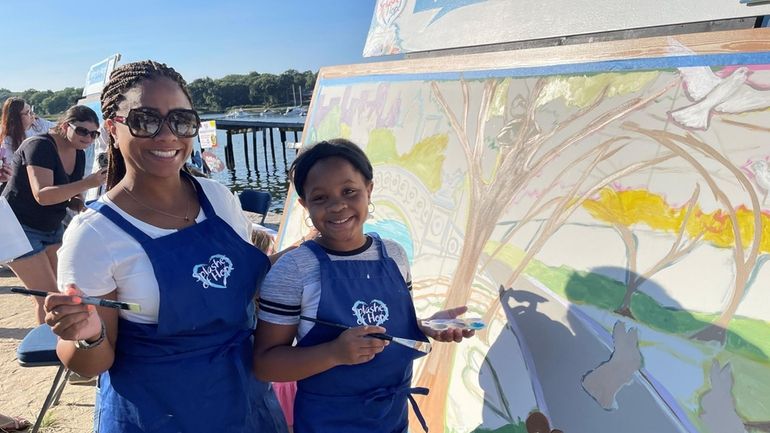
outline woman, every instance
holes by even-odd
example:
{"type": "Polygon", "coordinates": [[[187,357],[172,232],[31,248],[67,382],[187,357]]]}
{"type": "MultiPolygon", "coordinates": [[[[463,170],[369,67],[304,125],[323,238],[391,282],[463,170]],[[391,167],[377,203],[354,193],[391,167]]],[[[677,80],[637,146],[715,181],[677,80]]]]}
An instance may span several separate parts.
{"type": "Polygon", "coordinates": [[[4,102],[2,110],[2,116],[0,119],[0,142],[2,145],[5,163],[10,163],[11,156],[18,148],[24,139],[34,135],[45,133],[49,129],[56,125],[42,118],[37,118],[32,111],[31,106],[25,102],[22,98],[14,97],[10,97],[4,102]]]}
{"type": "MultiPolygon", "coordinates": [[[[78,196],[88,189],[99,185],[105,177],[104,171],[84,177],[85,163],[85,149],[91,145],[98,132],[98,119],[94,111],[84,106],[74,106],[66,111],[56,127],[46,134],[32,137],[24,141],[13,155],[11,174],[3,193],[22,227],[33,249],[26,254],[13,260],[9,265],[27,288],[52,292],[57,291],[56,278],[57,259],[56,253],[61,243],[64,229],[62,223],[68,206],[78,206],[83,203],[78,196]]],[[[34,298],[37,305],[37,323],[44,323],[43,299],[34,298]]]]}
{"type": "Polygon", "coordinates": [[[63,293],[46,297],[46,321],[60,338],[56,351],[68,369],[86,376],[101,374],[96,432],[274,432],[287,430],[277,400],[267,384],[257,381],[251,372],[254,294],[270,266],[270,258],[249,243],[251,224],[225,186],[209,179],[196,179],[181,170],[190,155],[200,122],[182,77],[170,67],[151,61],[142,61],[116,67],[102,93],[101,103],[109,140],[108,192],[69,225],[60,254],[59,283],[63,293]],[[81,294],[140,304],[141,311],[94,308],[78,303],[81,294]]]}

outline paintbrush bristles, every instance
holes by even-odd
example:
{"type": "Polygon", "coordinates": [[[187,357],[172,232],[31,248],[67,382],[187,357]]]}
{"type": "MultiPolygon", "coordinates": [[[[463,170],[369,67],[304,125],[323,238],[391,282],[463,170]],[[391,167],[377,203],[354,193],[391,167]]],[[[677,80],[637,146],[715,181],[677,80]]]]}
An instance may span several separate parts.
{"type": "Polygon", "coordinates": [[[427,342],[417,341],[415,341],[415,344],[414,349],[416,350],[427,354],[431,352],[432,348],[431,344],[427,342]]]}
{"type": "Polygon", "coordinates": [[[430,343],[426,342],[408,339],[396,337],[392,337],[392,341],[402,345],[406,346],[423,353],[430,353],[432,347],[430,343]]]}

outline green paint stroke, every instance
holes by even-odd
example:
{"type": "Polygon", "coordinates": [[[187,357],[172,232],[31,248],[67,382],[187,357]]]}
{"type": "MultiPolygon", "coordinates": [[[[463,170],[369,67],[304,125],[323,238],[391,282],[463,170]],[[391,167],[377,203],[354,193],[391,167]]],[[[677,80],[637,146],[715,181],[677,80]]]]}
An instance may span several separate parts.
{"type": "Polygon", "coordinates": [[[496,429],[488,429],[480,427],[472,431],[472,433],[527,433],[526,426],[524,421],[521,421],[515,424],[508,424],[500,427],[496,429]]]}
{"type": "Polygon", "coordinates": [[[731,363],[734,381],[732,393],[736,402],[736,408],[740,416],[746,421],[763,422],[770,420],[770,411],[768,407],[768,391],[770,387],[770,369],[764,364],[727,354],[719,355],[720,365],[724,366],[727,361],[731,363]]]}
{"type": "MultiPolygon", "coordinates": [[[[624,284],[611,278],[599,274],[575,270],[567,266],[551,267],[533,258],[523,272],[534,278],[554,292],[573,303],[593,306],[612,312],[621,305],[626,289],[624,284]]],[[[631,310],[638,322],[655,329],[685,338],[689,338],[696,332],[709,325],[718,318],[718,314],[695,312],[663,306],[646,294],[637,291],[632,297],[631,310]]],[[[735,315],[728,328],[725,349],[734,354],[770,366],[770,323],[760,320],[735,315]]],[[[524,251],[506,244],[496,255],[496,259],[506,264],[513,269],[523,259],[524,251]]],[[[487,254],[492,254],[498,246],[497,242],[489,241],[484,249],[487,254]]]]}
{"type": "Polygon", "coordinates": [[[314,142],[336,138],[343,137],[342,132],[342,127],[341,110],[339,106],[332,107],[323,119],[322,119],[314,130],[315,134],[311,139],[314,142]]]}

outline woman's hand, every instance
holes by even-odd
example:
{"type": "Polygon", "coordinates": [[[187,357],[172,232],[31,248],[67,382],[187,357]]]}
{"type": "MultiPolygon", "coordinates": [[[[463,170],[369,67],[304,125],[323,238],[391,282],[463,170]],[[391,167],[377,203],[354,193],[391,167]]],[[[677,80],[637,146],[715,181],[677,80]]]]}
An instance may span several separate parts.
{"type": "Polygon", "coordinates": [[[76,196],[72,198],[71,198],[68,203],[68,208],[76,212],[81,212],[86,209],[85,208],[85,204],[83,200],[80,196],[76,196]]]}
{"type": "Polygon", "coordinates": [[[331,342],[336,357],[340,365],[352,365],[365,363],[371,360],[379,353],[380,353],[389,342],[384,340],[371,337],[367,337],[367,334],[386,332],[385,328],[377,326],[361,326],[346,330],[336,339],[331,342]]]}
{"type": "MultiPolygon", "coordinates": [[[[463,338],[469,338],[476,334],[474,330],[461,329],[457,328],[451,328],[444,330],[435,330],[422,324],[423,320],[418,319],[418,325],[419,327],[425,335],[437,341],[444,342],[459,342],[463,340],[463,338]]],[[[424,320],[441,319],[453,319],[463,314],[468,310],[467,306],[463,306],[441,311],[424,320]]]]}
{"type": "Polygon", "coordinates": [[[13,171],[12,173],[11,165],[7,163],[3,163],[1,168],[0,166],[0,183],[3,183],[8,181],[12,175],[13,171]]]}
{"type": "Polygon", "coordinates": [[[81,340],[92,341],[97,339],[101,333],[101,320],[94,305],[82,304],[80,298],[83,294],[73,283],[67,286],[65,294],[57,293],[52,293],[47,296],[44,303],[44,309],[46,313],[45,322],[51,327],[53,332],[63,340],[81,340]]]}
{"type": "Polygon", "coordinates": [[[99,171],[95,172],[84,178],[87,184],[91,188],[96,188],[100,186],[106,182],[107,176],[107,169],[100,169],[99,171]]]}

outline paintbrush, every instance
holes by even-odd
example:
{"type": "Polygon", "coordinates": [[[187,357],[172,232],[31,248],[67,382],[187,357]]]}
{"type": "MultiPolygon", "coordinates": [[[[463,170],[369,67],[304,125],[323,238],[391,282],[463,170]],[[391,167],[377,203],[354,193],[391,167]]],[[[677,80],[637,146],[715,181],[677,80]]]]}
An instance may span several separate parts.
{"type": "MultiPolygon", "coordinates": [[[[112,308],[127,310],[134,312],[140,312],[141,308],[139,304],[133,303],[116,301],[103,299],[96,297],[83,296],[75,295],[80,298],[83,304],[93,305],[112,308]]],[[[23,289],[14,287],[10,289],[12,292],[27,295],[46,297],[50,292],[23,289]]]]}
{"type": "MultiPolygon", "coordinates": [[[[367,337],[376,338],[393,342],[405,346],[423,353],[430,353],[431,349],[431,344],[428,342],[418,341],[399,337],[395,337],[384,333],[372,333],[367,335],[367,337]]],[[[343,329],[350,329],[352,327],[345,325],[326,321],[301,315],[299,319],[327,326],[343,329]]]]}

